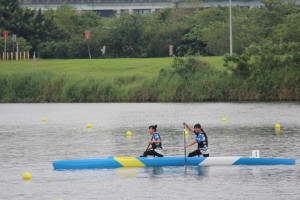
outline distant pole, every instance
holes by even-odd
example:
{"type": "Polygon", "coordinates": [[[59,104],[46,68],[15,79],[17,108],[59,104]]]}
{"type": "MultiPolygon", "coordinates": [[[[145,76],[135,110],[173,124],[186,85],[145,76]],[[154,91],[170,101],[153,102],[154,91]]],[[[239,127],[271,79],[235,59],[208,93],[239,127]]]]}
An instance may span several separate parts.
{"type": "Polygon", "coordinates": [[[105,44],[101,50],[102,54],[102,58],[104,59],[104,57],[106,50],[106,46],[105,44]]]}
{"type": "Polygon", "coordinates": [[[14,34],[12,35],[13,49],[13,54],[15,52],[14,49],[14,45],[16,41],[16,34],[14,34]]]}
{"type": "Polygon", "coordinates": [[[16,43],[17,47],[17,53],[16,58],[18,62],[19,59],[19,42],[16,43]]]}
{"type": "Polygon", "coordinates": [[[229,14],[230,28],[230,55],[232,55],[232,26],[231,11],[231,0],[229,0],[229,14]]]}
{"type": "Polygon", "coordinates": [[[36,55],[34,50],[33,61],[35,68],[35,73],[36,71],[36,55]]]}

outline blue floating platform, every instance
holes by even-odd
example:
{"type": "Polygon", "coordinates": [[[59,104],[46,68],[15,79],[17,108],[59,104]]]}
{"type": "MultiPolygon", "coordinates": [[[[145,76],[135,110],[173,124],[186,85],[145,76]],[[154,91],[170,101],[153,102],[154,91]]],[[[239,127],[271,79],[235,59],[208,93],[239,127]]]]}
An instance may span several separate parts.
{"type": "MultiPolygon", "coordinates": [[[[66,160],[54,161],[53,164],[54,169],[77,169],[100,168],[106,168],[129,167],[135,167],[158,166],[185,166],[185,157],[107,157],[109,158],[90,159],[66,160]]],[[[258,158],[236,157],[186,157],[186,165],[199,166],[213,166],[236,165],[296,165],[296,159],[276,158],[258,158]]]]}

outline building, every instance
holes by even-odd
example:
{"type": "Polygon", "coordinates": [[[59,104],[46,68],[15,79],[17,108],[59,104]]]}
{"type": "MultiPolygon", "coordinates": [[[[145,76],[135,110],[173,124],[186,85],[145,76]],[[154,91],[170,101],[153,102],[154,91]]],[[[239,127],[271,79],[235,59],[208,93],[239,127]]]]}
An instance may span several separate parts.
{"type": "MultiPolygon", "coordinates": [[[[181,7],[187,6],[191,5],[183,0],[20,0],[21,6],[26,7],[32,9],[41,9],[43,10],[51,8],[51,9],[55,9],[63,4],[68,4],[74,7],[78,10],[90,10],[101,13],[101,15],[105,17],[116,16],[120,15],[122,12],[137,13],[141,14],[152,13],[160,10],[164,8],[181,7]]],[[[232,6],[238,5],[241,7],[258,8],[264,6],[259,0],[232,0],[232,6]]],[[[207,8],[211,6],[211,5],[216,6],[220,5],[224,6],[229,4],[229,0],[202,0],[200,4],[202,8],[207,8]]],[[[296,0],[296,4],[300,5],[300,0],[296,0]]]]}

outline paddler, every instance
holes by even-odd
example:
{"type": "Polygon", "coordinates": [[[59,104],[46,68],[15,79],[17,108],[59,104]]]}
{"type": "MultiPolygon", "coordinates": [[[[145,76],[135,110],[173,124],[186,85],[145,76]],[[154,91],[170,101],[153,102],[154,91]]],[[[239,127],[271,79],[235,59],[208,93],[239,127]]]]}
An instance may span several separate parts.
{"type": "Polygon", "coordinates": [[[157,132],[156,134],[157,126],[158,125],[151,125],[153,126],[149,126],[149,133],[154,136],[152,138],[149,142],[149,146],[148,147],[146,151],[145,151],[141,157],[147,157],[149,155],[153,155],[159,157],[163,157],[162,143],[160,135],[157,132]],[[150,146],[151,144],[151,147],[149,147],[150,146]]]}
{"type": "Polygon", "coordinates": [[[207,136],[203,129],[202,129],[200,124],[195,124],[194,126],[194,130],[188,125],[184,122],[183,121],[183,125],[187,127],[189,131],[194,132],[196,136],[196,140],[189,144],[184,146],[184,148],[187,148],[197,143],[198,143],[198,149],[190,153],[189,153],[188,157],[198,156],[202,154],[204,158],[205,157],[209,157],[209,154],[210,150],[208,146],[208,141],[207,136]]]}

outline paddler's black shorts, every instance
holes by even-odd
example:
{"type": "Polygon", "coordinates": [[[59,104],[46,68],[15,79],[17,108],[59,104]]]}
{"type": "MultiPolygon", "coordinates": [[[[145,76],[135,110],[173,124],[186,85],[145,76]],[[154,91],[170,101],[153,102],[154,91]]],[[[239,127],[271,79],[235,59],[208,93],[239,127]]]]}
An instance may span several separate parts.
{"type": "Polygon", "coordinates": [[[190,153],[189,153],[188,157],[193,157],[199,155],[201,155],[202,154],[204,158],[205,157],[209,157],[209,154],[203,154],[200,152],[200,149],[198,149],[194,151],[190,153]]]}

